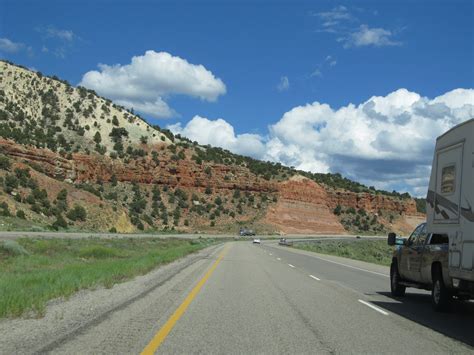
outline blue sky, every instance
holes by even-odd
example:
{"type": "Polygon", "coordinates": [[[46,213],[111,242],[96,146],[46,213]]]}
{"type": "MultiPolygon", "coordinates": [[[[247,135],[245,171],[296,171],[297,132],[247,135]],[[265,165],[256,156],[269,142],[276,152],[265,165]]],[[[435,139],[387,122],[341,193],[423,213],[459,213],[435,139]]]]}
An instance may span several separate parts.
{"type": "MultiPolygon", "coordinates": [[[[402,88],[430,101],[456,89],[472,89],[474,85],[474,5],[471,1],[224,1],[11,1],[0,0],[0,57],[79,84],[88,71],[100,71],[98,64],[127,66],[134,56],[144,56],[146,51],[165,52],[194,65],[202,65],[215,81],[219,79],[226,87],[211,94],[196,93],[196,88],[185,88],[182,82],[172,91],[163,89],[163,82],[147,83],[144,87],[153,87],[173,113],[170,118],[156,118],[157,114],[142,113],[152,122],[171,127],[204,143],[219,144],[234,151],[315,171],[339,171],[350,177],[385,188],[395,188],[423,195],[426,184],[426,171],[431,152],[426,146],[413,148],[425,155],[411,158],[410,175],[397,176],[390,168],[396,160],[397,148],[389,155],[367,152],[356,144],[348,144],[362,153],[337,159],[343,152],[332,150],[321,153],[326,145],[319,135],[329,123],[318,118],[310,118],[309,126],[321,144],[312,145],[313,155],[302,158],[304,146],[298,147],[298,137],[285,137],[277,132],[285,114],[298,107],[306,107],[310,116],[317,117],[313,103],[328,104],[335,113],[352,103],[357,106],[366,102],[373,96],[385,97],[402,88]],[[232,130],[234,144],[225,143],[226,135],[219,141],[195,133],[198,124],[209,129],[232,130]],[[361,170],[379,172],[380,178],[364,175],[361,170]],[[188,125],[196,115],[202,118],[194,128],[188,125]],[[409,179],[424,180],[410,184],[409,179]],[[346,168],[355,164],[358,168],[346,168]]],[[[462,121],[464,116],[455,113],[437,119],[439,128],[430,134],[435,135],[448,126],[462,121]]],[[[131,101],[141,99],[114,92],[118,99],[131,101]]],[[[414,101],[406,100],[405,111],[413,113],[414,101]]],[[[98,86],[95,90],[107,97],[110,92],[98,86]]],[[[473,94],[464,92],[461,96],[470,103],[473,94]]],[[[287,120],[290,126],[302,121],[297,118],[287,120]]],[[[366,126],[371,126],[370,116],[364,115],[366,126]]],[[[376,134],[387,131],[385,125],[376,134]]]]}

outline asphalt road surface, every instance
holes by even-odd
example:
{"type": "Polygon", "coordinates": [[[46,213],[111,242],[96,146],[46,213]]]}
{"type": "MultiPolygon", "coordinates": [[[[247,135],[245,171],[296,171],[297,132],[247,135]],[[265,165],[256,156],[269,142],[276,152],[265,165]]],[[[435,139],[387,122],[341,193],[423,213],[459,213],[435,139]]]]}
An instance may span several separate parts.
{"type": "Polygon", "coordinates": [[[394,299],[389,294],[388,268],[351,260],[280,247],[274,241],[255,246],[249,242],[229,242],[184,259],[138,280],[131,292],[122,284],[110,290],[93,291],[80,301],[84,311],[66,311],[75,307],[73,298],[61,318],[52,310],[41,320],[19,320],[0,323],[0,353],[100,353],[224,354],[366,353],[474,353],[474,304],[470,302],[455,302],[449,313],[436,313],[432,311],[428,292],[408,289],[406,298],[394,299]],[[94,292],[101,294],[100,299],[111,304],[98,309],[97,302],[92,302],[94,292]],[[56,322],[56,326],[41,326],[42,322],[56,322]],[[76,317],[74,321],[67,321],[68,317],[76,317]],[[115,303],[114,297],[122,298],[115,303]]]}

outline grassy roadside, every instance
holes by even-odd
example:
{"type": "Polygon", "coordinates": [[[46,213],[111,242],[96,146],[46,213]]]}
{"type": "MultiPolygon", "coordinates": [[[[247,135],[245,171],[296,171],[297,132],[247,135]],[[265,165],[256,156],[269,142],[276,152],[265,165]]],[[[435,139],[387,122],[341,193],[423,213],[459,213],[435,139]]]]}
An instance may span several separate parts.
{"type": "Polygon", "coordinates": [[[386,240],[362,240],[344,241],[322,241],[303,243],[294,243],[295,248],[314,252],[318,253],[338,256],[377,264],[387,266],[391,264],[393,248],[387,245],[386,240]]]}
{"type": "Polygon", "coordinates": [[[44,313],[47,301],[59,297],[67,297],[79,290],[101,286],[111,287],[115,284],[148,272],[159,265],[168,263],[212,244],[213,239],[191,240],[149,238],[94,239],[39,239],[25,238],[14,241],[0,242],[0,318],[20,316],[28,311],[40,316],[44,313]]]}

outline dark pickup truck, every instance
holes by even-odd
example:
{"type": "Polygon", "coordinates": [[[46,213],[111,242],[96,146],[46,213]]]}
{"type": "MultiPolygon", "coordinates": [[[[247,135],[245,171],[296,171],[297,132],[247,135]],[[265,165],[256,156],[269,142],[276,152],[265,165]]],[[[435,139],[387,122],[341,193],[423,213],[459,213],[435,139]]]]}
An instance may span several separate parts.
{"type": "Polygon", "coordinates": [[[453,279],[449,276],[448,265],[448,236],[444,234],[433,234],[427,233],[426,223],[421,223],[414,231],[408,239],[402,238],[397,238],[394,233],[390,233],[388,237],[388,244],[397,246],[393,254],[390,272],[391,292],[393,296],[405,296],[406,287],[414,287],[429,290],[431,290],[432,300],[433,307],[437,310],[444,310],[453,296],[455,296],[459,299],[467,300],[470,296],[469,291],[453,287],[453,279]]]}

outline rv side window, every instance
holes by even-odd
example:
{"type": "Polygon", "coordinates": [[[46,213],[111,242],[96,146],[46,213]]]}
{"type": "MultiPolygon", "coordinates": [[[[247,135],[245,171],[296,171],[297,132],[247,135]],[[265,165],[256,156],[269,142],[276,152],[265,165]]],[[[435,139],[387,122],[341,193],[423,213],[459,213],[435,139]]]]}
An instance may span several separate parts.
{"type": "Polygon", "coordinates": [[[450,194],[455,192],[455,171],[456,173],[455,165],[449,165],[451,166],[447,166],[442,169],[441,182],[441,193],[444,194],[450,194]]]}
{"type": "Polygon", "coordinates": [[[433,234],[430,241],[430,244],[448,244],[449,240],[448,236],[445,234],[433,234]]]}

